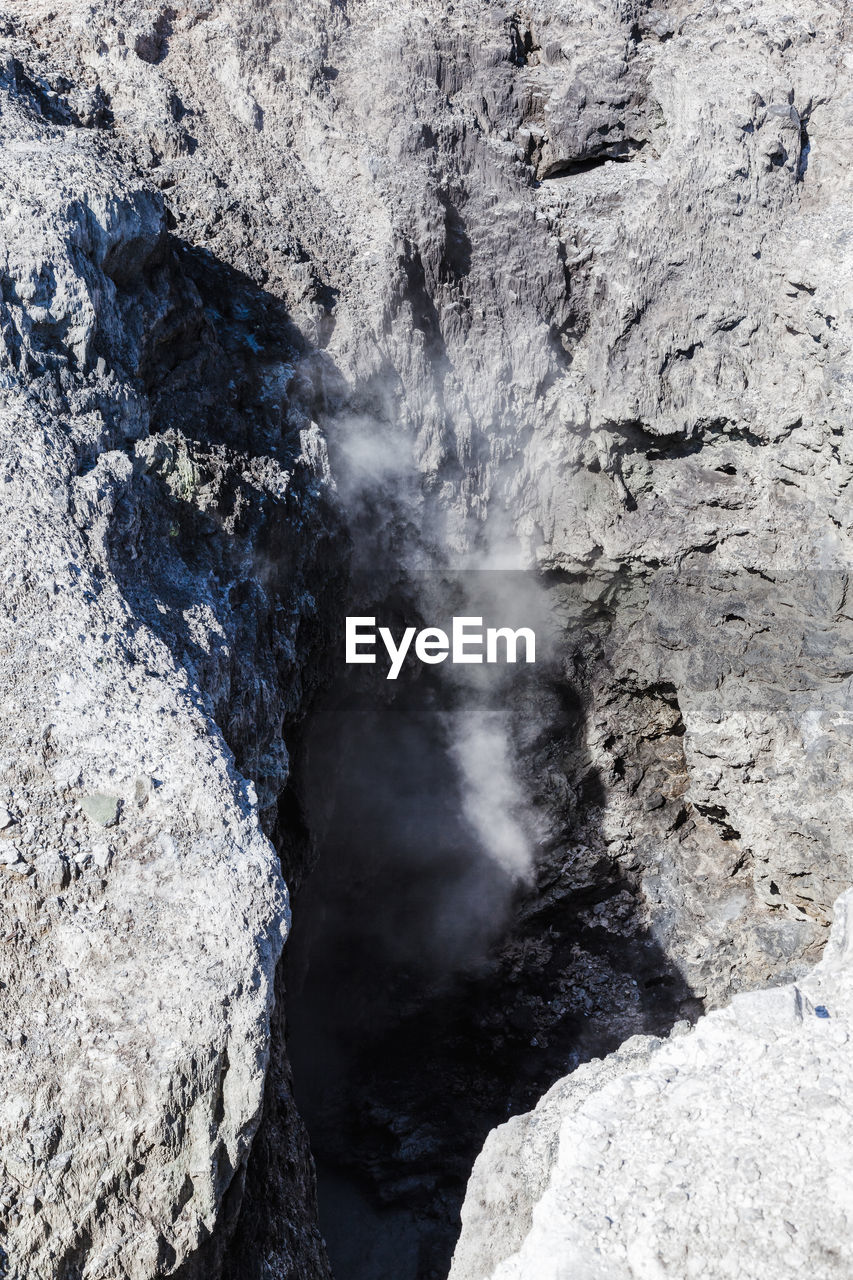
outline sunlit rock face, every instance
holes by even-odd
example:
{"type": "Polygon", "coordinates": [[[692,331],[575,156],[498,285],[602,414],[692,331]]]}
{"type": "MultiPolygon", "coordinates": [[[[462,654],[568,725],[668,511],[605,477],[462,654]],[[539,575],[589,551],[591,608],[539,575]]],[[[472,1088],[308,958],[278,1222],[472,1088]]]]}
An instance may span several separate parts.
{"type": "MultiPolygon", "coordinates": [[[[3,747],[0,873],[4,923],[2,958],[2,1271],[9,1276],[210,1274],[218,1270],[239,1203],[268,1073],[273,986],[290,910],[276,850],[277,800],[289,768],[281,733],[310,696],[312,655],[323,646],[335,562],[327,553],[338,524],[323,500],[323,476],[307,455],[306,411],[268,381],[289,362],[287,380],[307,378],[302,404],[310,407],[311,366],[277,303],[230,269],[170,241],[162,196],[117,159],[97,128],[69,122],[11,57],[6,64],[0,154],[3,190],[3,747]]],[[[291,1107],[290,1145],[302,1160],[286,1191],[295,1217],[294,1251],[326,1268],[313,1217],[313,1186],[302,1133],[291,1107]]]]}
{"type": "MultiPolygon", "coordinates": [[[[13,0],[2,16],[2,325],[5,744],[0,777],[0,884],[7,923],[0,978],[4,1263],[9,1276],[326,1276],[310,1156],[294,1107],[284,1042],[285,883],[301,888],[313,939],[294,968],[310,1065],[313,997],[356,1046],[320,1140],[323,1158],[399,1214],[412,1276],[447,1269],[463,1185],[486,1131],[590,1056],[725,1003],[739,990],[798,980],[821,953],[836,897],[849,883],[851,614],[847,604],[850,316],[848,35],[841,16],[814,5],[673,6],[282,3],[91,4],[13,0]],[[371,573],[426,626],[437,574],[525,573],[550,640],[535,675],[488,696],[465,684],[369,696],[369,723],[336,683],[343,614],[371,573]],[[394,803],[363,808],[372,862],[351,839],[347,820],[387,763],[383,741],[400,742],[394,803]],[[378,1006],[336,994],[341,973],[370,987],[370,969],[388,974],[378,1006]],[[437,1028],[426,1082],[412,1026],[437,1028]],[[410,822],[428,799],[437,816],[429,849],[410,822]],[[425,768],[411,748],[411,725],[434,750],[425,768]],[[452,945],[419,946],[434,921],[452,945]],[[404,859],[404,903],[391,870],[404,859]]],[[[537,1276],[544,1255],[570,1269],[601,1245],[597,1226],[563,1211],[559,1185],[595,1200],[596,1173],[517,1136],[490,1138],[473,1179],[454,1275],[537,1276]]],[[[683,1054],[701,1094],[719,1028],[747,1055],[754,1029],[732,1012],[659,1049],[633,1044],[606,1068],[583,1067],[543,1103],[548,1125],[634,1071],[645,1081],[683,1054]]],[[[784,1029],[765,1069],[821,1128],[833,1104],[785,1078],[840,1035],[811,1012],[784,1029]]],[[[678,1273],[681,1233],[698,1229],[713,1169],[697,1158],[689,1211],[673,1210],[673,1249],[662,1261],[613,1235],[624,1275],[678,1273]]],[[[614,1106],[639,1149],[644,1112],[623,1082],[614,1106]]],[[[677,1142],[685,1104],[662,1086],[656,1105],[677,1142]]],[[[739,1135],[763,1171],[750,1108],[739,1135]]]]}
{"type": "Polygon", "coordinates": [[[849,1049],[852,982],[850,920],[851,890],[837,900],[831,936],[820,964],[800,983],[737,995],[727,1008],[707,1014],[692,1030],[680,1023],[667,1040],[635,1036],[607,1059],[590,1062],[556,1084],[529,1114],[514,1118],[491,1133],[474,1167],[463,1211],[463,1229],[450,1272],[451,1279],[585,1276],[591,1280],[645,1276],[760,1277],[772,1273],[793,1280],[812,1262],[821,1274],[842,1277],[851,1265],[848,1213],[850,1180],[849,1049]]]}

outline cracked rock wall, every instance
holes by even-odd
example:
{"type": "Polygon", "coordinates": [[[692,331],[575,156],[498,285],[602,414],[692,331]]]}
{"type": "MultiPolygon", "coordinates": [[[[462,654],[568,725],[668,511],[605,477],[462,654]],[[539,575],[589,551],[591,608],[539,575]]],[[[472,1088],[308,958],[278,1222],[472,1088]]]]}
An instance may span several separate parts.
{"type": "MultiPolygon", "coordinates": [[[[275,447],[263,447],[270,400],[279,416],[288,408],[283,385],[270,394],[263,327],[248,358],[231,347],[224,318],[212,329],[215,290],[175,256],[160,194],[140,186],[85,125],[45,117],[18,68],[7,62],[0,125],[0,181],[3,189],[2,626],[3,739],[0,824],[2,1071],[5,1097],[0,1110],[0,1271],[7,1277],[207,1276],[216,1271],[240,1202],[250,1146],[259,1120],[269,1055],[274,975],[289,919],[288,897],[269,833],[288,766],[280,734],[308,698],[312,677],[302,674],[323,627],[322,596],[313,579],[324,543],[321,484],[302,452],[305,416],[296,407],[290,435],[277,422],[275,447]],[[193,390],[192,425],[182,420],[179,392],[212,357],[219,381],[207,385],[220,430],[193,442],[179,426],[201,426],[205,408],[193,390]],[[229,375],[241,370],[240,438],[230,432],[229,375]],[[146,386],[171,382],[169,431],[146,386]]],[[[290,1140],[298,1153],[288,1191],[300,1267],[325,1274],[322,1246],[313,1223],[313,1180],[293,1115],[290,1140]]],[[[235,307],[256,297],[235,276],[222,284],[235,307]]],[[[276,359],[300,356],[275,333],[276,359]]]]}
{"type": "MultiPolygon", "coordinates": [[[[693,997],[719,1004],[740,987],[797,976],[820,953],[834,900],[850,878],[849,447],[849,36],[842,6],[755,1],[714,5],[403,3],[87,3],[16,0],[3,12],[4,338],[9,452],[9,724],[21,742],[9,751],[5,879],[17,944],[5,952],[11,1079],[44,1081],[44,1133],[10,1103],[6,1150],[24,1152],[4,1191],[11,1265],[58,1275],[156,1272],[220,1265],[260,1100],[284,892],[266,832],[288,847],[275,801],[288,774],[281,729],[304,713],[329,636],[319,584],[335,580],[335,526],[322,494],[328,471],[379,473],[380,534],[400,554],[464,561],[503,549],[544,570],[565,635],[564,687],[577,699],[579,737],[532,748],[525,778],[550,825],[536,893],[551,911],[566,912],[582,886],[613,887],[587,919],[591,937],[645,929],[676,965],[693,997]],[[155,1122],[97,1092],[111,1071],[62,1102],[76,1074],[41,1051],[32,1020],[76,1017],[70,974],[84,1004],[74,1064],[129,1034],[155,1122]],[[141,963],[168,1012],[101,1009],[141,963]],[[73,968],[57,949],[72,919],[82,935],[73,968]],[[118,928],[130,891],[122,877],[141,877],[134,919],[118,928]],[[178,858],[181,895],[169,898],[169,859],[178,858]],[[39,973],[42,998],[22,994],[39,973]]],[[[323,1274],[303,1156],[282,1188],[290,1234],[254,1249],[273,1274],[323,1274]]],[[[276,1088],[284,1131],[295,1133],[285,1072],[276,1088]]],[[[311,856],[293,848],[296,879],[311,856]]]]}
{"type": "Polygon", "coordinates": [[[309,418],[326,428],[342,484],[360,469],[374,474],[376,506],[386,505],[386,554],[485,561],[503,548],[578,587],[582,602],[555,600],[566,620],[567,683],[579,685],[589,741],[574,793],[594,770],[608,798],[591,834],[593,864],[602,854],[646,881],[652,923],[704,998],[725,997],[733,968],[718,952],[735,917],[743,981],[759,981],[817,955],[832,903],[849,876],[846,820],[830,797],[846,785],[846,531],[849,259],[843,244],[847,174],[838,161],[848,126],[843,14],[757,3],[719,8],[552,5],[518,11],[478,4],[290,7],[285,4],[65,7],[60,15],[34,0],[11,11],[9,42],[49,87],[69,82],[92,118],[107,112],[110,144],[163,191],[173,232],[285,300],[302,335],[323,347],[337,380],[309,418]],[[624,715],[641,719],[662,687],[677,705],[679,742],[662,753],[683,756],[684,787],[618,734],[624,715]],[[679,933],[674,902],[688,902],[699,919],[679,933]]]}

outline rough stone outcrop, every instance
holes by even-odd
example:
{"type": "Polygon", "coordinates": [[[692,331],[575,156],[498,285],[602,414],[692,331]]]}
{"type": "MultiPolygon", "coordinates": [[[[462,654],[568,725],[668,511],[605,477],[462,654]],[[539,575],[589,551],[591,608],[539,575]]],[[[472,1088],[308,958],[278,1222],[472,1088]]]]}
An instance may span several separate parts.
{"type": "Polygon", "coordinates": [[[567,683],[579,686],[586,742],[565,783],[551,761],[548,811],[567,809],[595,774],[608,801],[574,837],[580,876],[604,858],[646,883],[653,925],[703,997],[724,998],[733,968],[717,920],[740,919],[738,981],[758,981],[817,954],[832,902],[847,880],[846,836],[827,812],[848,768],[815,748],[844,716],[847,445],[844,213],[847,177],[835,159],[846,135],[846,70],[831,52],[844,37],[841,17],[753,2],[721,11],[548,5],[518,12],[473,4],[396,5],[381,14],[316,5],[65,6],[61,15],[32,0],[12,14],[9,41],[48,85],[72,82],[76,114],[109,111],[110,142],[162,189],[176,234],[284,297],[303,333],[326,348],[342,381],[318,408],[344,492],[367,484],[385,510],[380,532],[397,555],[489,564],[495,548],[514,547],[514,562],[569,576],[580,598],[565,602],[567,683]],[[684,900],[698,918],[681,931],[671,923],[684,900]],[[619,726],[633,720],[639,729],[624,742],[619,726]]]}
{"type": "MultiPolygon", "coordinates": [[[[7,62],[0,144],[2,267],[2,670],[4,717],[0,823],[2,1102],[0,1106],[1,1271],[7,1277],[209,1275],[216,1270],[240,1201],[250,1145],[259,1120],[269,1055],[274,976],[288,921],[287,894],[269,831],[288,765],[280,734],[311,685],[301,675],[322,625],[322,591],[309,595],[324,528],[317,482],[296,441],[261,447],[270,364],[263,356],[263,328],[249,361],[209,319],[216,292],[169,245],[160,194],[137,184],[91,129],[48,118],[23,98],[22,73],[7,62]],[[199,432],[207,394],[220,430],[194,441],[182,433],[181,390],[193,397],[192,423],[199,432]],[[229,377],[241,367],[240,434],[230,432],[229,377]],[[172,394],[168,431],[146,382],[172,394]],[[200,390],[194,381],[205,367],[216,370],[200,390]],[[273,555],[287,560],[286,570],[264,564],[273,555]]],[[[307,1157],[287,1188],[300,1226],[301,1266],[326,1270],[312,1217],[313,1186],[307,1157]]],[[[251,305],[252,293],[234,279],[227,282],[233,304],[251,305]]]]}
{"type": "Polygon", "coordinates": [[[588,1063],[551,1089],[532,1113],[514,1118],[490,1135],[472,1174],[450,1280],[644,1280],[648,1277],[752,1278],[845,1275],[853,1263],[850,1227],[851,1119],[846,1101],[851,1087],[849,1046],[853,1000],[852,890],[836,902],[831,936],[820,963],[802,982],[736,996],[730,1006],[703,1017],[692,1030],[679,1026],[667,1040],[635,1037],[607,1059],[588,1063]]]}

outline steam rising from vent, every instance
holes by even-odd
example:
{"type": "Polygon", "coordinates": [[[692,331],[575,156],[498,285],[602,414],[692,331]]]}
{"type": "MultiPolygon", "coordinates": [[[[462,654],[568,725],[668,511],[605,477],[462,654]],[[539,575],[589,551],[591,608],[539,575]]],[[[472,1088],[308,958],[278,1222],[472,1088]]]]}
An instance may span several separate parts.
{"type": "MultiPolygon", "coordinates": [[[[521,547],[510,517],[499,501],[475,513],[469,510],[458,474],[451,468],[439,484],[429,453],[438,446],[434,432],[415,438],[396,412],[394,388],[376,389],[377,414],[346,410],[328,424],[332,469],[353,542],[350,598],[341,602],[341,630],[346,617],[373,618],[400,642],[407,628],[439,628],[450,636],[453,618],[481,618],[483,628],[535,631],[535,665],[525,663],[523,640],[516,661],[498,663],[424,665],[410,652],[394,680],[387,680],[388,658],[378,639],[376,664],[347,666],[343,639],[336,663],[336,730],[312,750],[335,794],[319,801],[331,813],[332,842],[340,854],[350,811],[346,875],[364,875],[383,899],[384,850],[393,849],[394,864],[408,877],[406,935],[446,971],[479,961],[498,932],[515,891],[533,878],[539,820],[526,794],[517,742],[528,736],[523,722],[540,711],[530,693],[552,669],[555,630],[542,584],[521,547]],[[355,818],[365,793],[377,798],[372,811],[355,818]],[[436,956],[432,938],[454,939],[436,956]],[[401,749],[409,763],[401,773],[401,749]]],[[[387,924],[386,954],[399,954],[400,910],[391,903],[383,920],[381,901],[371,928],[378,935],[387,924]]],[[[313,830],[323,829],[316,810],[309,817],[313,830]]]]}
{"type": "Polygon", "coordinates": [[[369,494],[379,492],[390,498],[405,484],[413,487],[417,482],[410,442],[398,432],[392,431],[388,425],[378,426],[373,420],[357,415],[346,415],[336,424],[338,465],[336,473],[336,482],[348,505],[353,508],[369,494]]]}
{"type": "MultiPolygon", "coordinates": [[[[353,544],[349,594],[341,599],[334,687],[311,719],[303,752],[301,809],[318,846],[318,863],[296,901],[288,956],[291,1042],[298,1101],[320,1160],[320,1199],[324,1233],[336,1256],[349,1257],[352,1213],[370,1236],[375,1208],[362,1194],[363,1170],[389,1170],[388,1198],[415,1199],[423,1176],[436,1211],[435,1236],[445,1250],[444,1185],[473,1154],[444,1151],[442,1120],[412,1126],[409,1115],[432,1109],[428,1083],[415,1110],[399,1099],[365,1107],[375,1077],[403,1093],[447,1053],[460,1055],[453,1081],[463,1080],[503,1017],[492,1013],[481,1026],[472,1019],[466,991],[489,981],[518,903],[533,882],[539,844],[550,834],[541,795],[529,796],[530,762],[522,756],[551,732],[564,737],[565,707],[552,688],[558,630],[541,580],[527,565],[505,518],[470,519],[456,482],[421,479],[409,448],[394,440],[392,428],[351,415],[335,425],[347,438],[332,442],[333,465],[353,544]],[[441,631],[453,643],[453,620],[482,620],[470,630],[481,637],[483,662],[424,662],[412,642],[392,680],[385,631],[399,649],[406,634],[441,631]],[[347,663],[346,619],[370,619],[376,663],[347,663]],[[499,636],[501,659],[488,661],[489,629],[519,634],[517,645],[499,636]],[[349,1182],[349,1151],[357,1151],[359,1176],[349,1182]],[[528,650],[523,629],[535,634],[528,650]]],[[[446,1263],[429,1267],[416,1242],[402,1241],[400,1263],[375,1274],[408,1275],[411,1258],[420,1257],[419,1275],[446,1273],[446,1263]]],[[[523,1038],[526,1013],[518,1008],[508,1034],[512,1044],[523,1038]]],[[[494,1120],[488,1089],[482,1105],[494,1120]]],[[[468,1100],[451,1099],[448,1115],[468,1100]]],[[[388,1228],[377,1218],[378,1236],[388,1228]]]]}
{"type": "Polygon", "coordinates": [[[471,711],[463,711],[449,718],[453,746],[452,751],[462,782],[462,803],[465,816],[480,839],[484,850],[495,863],[514,880],[525,881],[531,876],[533,859],[530,837],[521,819],[526,807],[522,789],[517,780],[518,769],[513,757],[506,717],[498,712],[478,707],[471,711]]]}
{"type": "Polygon", "coordinates": [[[335,663],[336,681],[324,710],[314,716],[306,748],[311,784],[303,798],[308,824],[320,839],[320,864],[308,892],[323,903],[325,947],[351,955],[356,947],[369,947],[376,971],[399,965],[429,968],[433,981],[481,963],[503,926],[514,895],[532,879],[541,822],[535,806],[526,794],[519,746],[549,714],[541,694],[553,665],[544,593],[534,574],[485,570],[404,572],[386,562],[375,574],[354,570],[349,598],[340,603],[346,617],[372,621],[367,630],[377,661],[348,663],[344,627],[335,663]],[[410,649],[394,680],[388,680],[389,663],[378,637],[383,628],[399,639],[406,629],[436,627],[450,634],[453,618],[483,621],[473,629],[485,660],[489,627],[536,631],[535,662],[525,662],[523,642],[515,661],[425,664],[410,649]]]}

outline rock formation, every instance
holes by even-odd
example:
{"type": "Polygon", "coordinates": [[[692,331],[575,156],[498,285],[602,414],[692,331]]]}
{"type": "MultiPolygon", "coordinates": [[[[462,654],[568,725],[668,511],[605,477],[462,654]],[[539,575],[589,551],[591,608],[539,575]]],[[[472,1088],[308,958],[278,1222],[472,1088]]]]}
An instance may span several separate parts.
{"type": "MultiPolygon", "coordinates": [[[[273,983],[288,917],[287,893],[268,837],[288,763],[280,733],[311,693],[311,655],[325,627],[320,563],[327,538],[305,414],[282,429],[283,397],[269,389],[301,360],[274,305],[234,272],[169,243],[162,197],[115,160],[98,132],[44,92],[11,56],[6,59],[2,121],[3,255],[4,742],[0,850],[4,918],[2,1159],[3,1273],[12,1276],[212,1274],[238,1210],[249,1149],[258,1122],[269,1056],[273,983]],[[258,323],[247,335],[241,309],[255,307],[258,323]],[[240,337],[228,329],[232,310],[240,314],[240,337]]],[[[312,1183],[291,1185],[306,1256],[322,1251],[312,1221],[312,1183]]]]}
{"type": "Polygon", "coordinates": [[[802,983],[737,995],[729,1007],[706,1015],[692,1031],[680,1024],[668,1040],[634,1036],[606,1060],[588,1063],[554,1086],[533,1111],[492,1132],[472,1174],[450,1280],[529,1277],[619,1280],[623,1277],[755,1277],[842,1276],[850,1269],[853,1252],[850,1229],[851,1133],[848,1107],[851,980],[851,890],[838,899],[831,937],[821,962],[802,983]]]}
{"type": "MultiPolygon", "coordinates": [[[[699,1098],[696,1146],[723,1106],[713,1077],[723,1048],[737,1076],[756,1046],[770,1046],[743,1105],[742,1147],[763,1177],[778,1148],[762,1140],[759,1089],[776,1090],[809,1129],[835,1125],[835,1091],[801,1083],[816,1062],[826,1076],[843,1037],[843,947],[802,983],[825,943],[834,901],[850,881],[850,688],[848,376],[850,43],[844,7],[748,0],[717,5],[393,3],[190,0],[166,4],[11,1],[0,18],[2,218],[4,766],[0,784],[0,891],[3,900],[0,1240],[7,1277],[326,1277],[310,1154],[294,1107],[284,1042],[285,885],[329,888],[332,920],[365,920],[372,896],[322,861],[336,772],[311,775],[311,724],[336,725],[335,649],[351,582],[369,564],[422,605],[419,572],[513,567],[533,578],[553,639],[543,678],[506,694],[499,731],[533,852],[519,884],[499,859],[500,911],[452,972],[389,986],[385,1059],[343,1095],[324,1157],[343,1162],[351,1140],[360,1176],[383,1201],[426,1221],[438,1203],[444,1249],[471,1159],[486,1130],[590,1056],[771,983],[800,984],[744,999],[665,1045],[631,1040],[616,1058],[569,1074],[532,1115],[489,1139],[473,1179],[453,1275],[518,1276],[593,1274],[595,1248],[624,1275],[680,1274],[685,1233],[722,1209],[709,1188],[732,1169],[703,1158],[678,1182],[660,1259],[630,1200],[674,1187],[668,1173],[627,1168],[613,1184],[613,1233],[585,1213],[624,1153],[652,1144],[665,1171],[692,1103],[664,1079],[677,1066],[699,1098]],[[412,1024],[439,1027],[456,1010],[425,1085],[403,1041],[412,1024]],[[625,1132],[604,1149],[597,1137],[613,1115],[625,1132]]],[[[846,1275],[842,1215],[833,1208],[822,1245],[803,1227],[817,1274],[846,1275]]],[[[752,1220],[732,1192],[728,1260],[709,1248],[699,1265],[731,1275],[752,1220]]],[[[778,1257],[794,1268],[801,1246],[759,1197],[778,1257]]],[[[454,724],[474,715],[461,693],[454,724]]]]}

